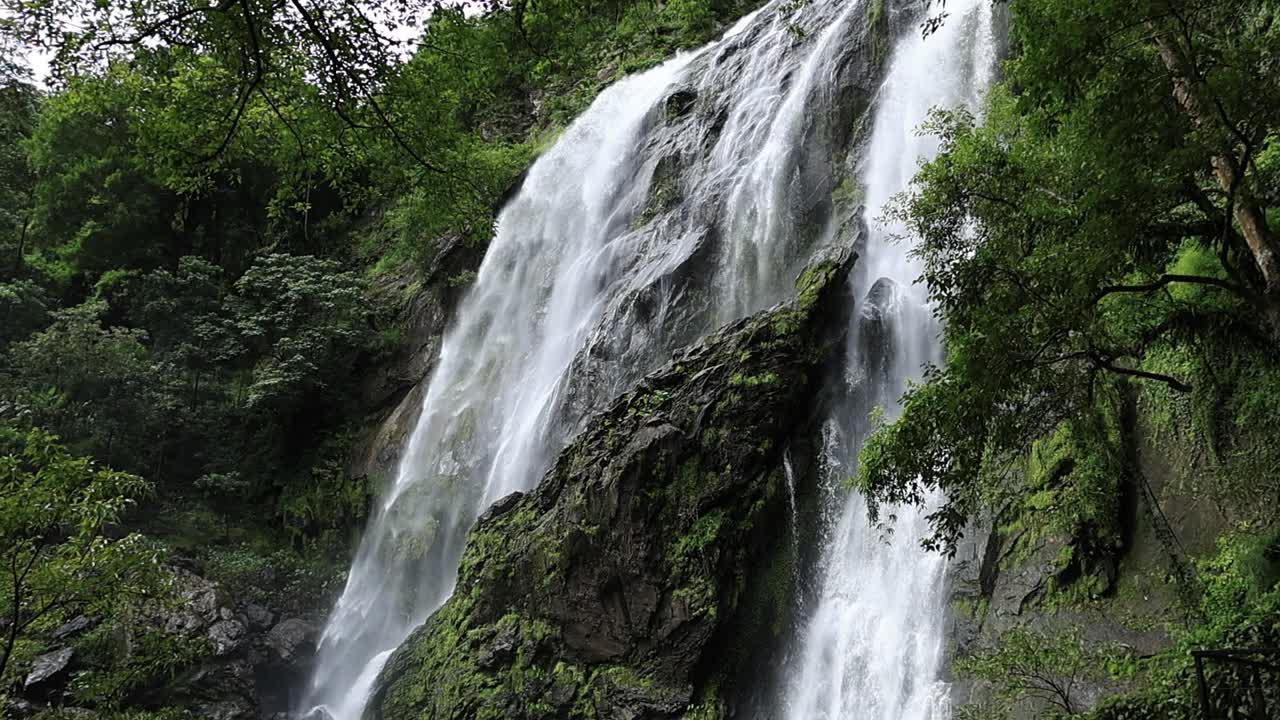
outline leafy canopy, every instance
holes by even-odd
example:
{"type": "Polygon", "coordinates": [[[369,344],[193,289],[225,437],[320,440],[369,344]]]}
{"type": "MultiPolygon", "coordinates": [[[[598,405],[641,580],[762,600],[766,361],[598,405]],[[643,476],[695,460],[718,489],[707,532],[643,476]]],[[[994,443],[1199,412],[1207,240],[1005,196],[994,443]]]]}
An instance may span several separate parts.
{"type": "Polygon", "coordinates": [[[920,502],[928,489],[942,488],[948,500],[933,516],[933,545],[950,547],[993,494],[1023,492],[1020,460],[1035,442],[1068,421],[1093,413],[1097,395],[1116,381],[1141,382],[1185,394],[1194,379],[1156,367],[1152,355],[1172,343],[1233,342],[1237,347],[1274,348],[1279,306],[1268,258],[1276,243],[1267,221],[1280,200],[1273,159],[1280,122],[1280,10],[1276,3],[1215,0],[1192,7],[1169,1],[1012,0],[1013,56],[980,124],[965,112],[939,111],[925,130],[940,136],[943,150],[888,212],[906,226],[946,332],[947,362],[905,395],[903,416],[873,436],[863,452],[858,481],[873,503],[920,502]]]}
{"type": "Polygon", "coordinates": [[[0,629],[0,678],[4,677],[9,662],[19,642],[46,625],[63,621],[68,613],[105,614],[126,597],[147,592],[154,578],[156,557],[137,533],[114,539],[106,534],[106,527],[119,521],[126,510],[149,491],[148,484],[136,476],[96,467],[89,459],[70,455],[52,435],[35,429],[21,438],[4,438],[13,451],[0,458],[0,598],[0,629]]]}

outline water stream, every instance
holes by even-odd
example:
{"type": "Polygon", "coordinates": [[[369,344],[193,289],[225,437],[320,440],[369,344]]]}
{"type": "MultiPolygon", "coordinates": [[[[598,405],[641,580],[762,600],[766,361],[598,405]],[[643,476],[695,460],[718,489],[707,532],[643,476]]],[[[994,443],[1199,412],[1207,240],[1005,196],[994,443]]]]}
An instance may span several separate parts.
{"type": "Polygon", "coordinates": [[[946,560],[939,554],[922,552],[918,542],[928,531],[927,508],[892,508],[893,521],[880,528],[868,523],[865,502],[855,493],[844,493],[842,480],[854,473],[857,450],[873,426],[876,407],[890,420],[910,378],[918,376],[923,365],[942,361],[939,328],[927,304],[926,290],[915,282],[922,272],[906,244],[893,239],[904,230],[882,220],[881,211],[894,194],[905,189],[923,159],[937,152],[937,139],[917,132],[933,106],[966,107],[977,112],[996,69],[996,28],[989,0],[951,0],[945,6],[950,15],[940,31],[926,39],[914,30],[899,40],[877,100],[873,130],[862,169],[868,227],[872,228],[862,260],[865,277],[874,280],[855,314],[847,351],[846,400],[828,420],[824,445],[831,492],[817,600],[802,634],[796,664],[786,683],[782,714],[789,720],[943,720],[950,717],[947,684],[940,681],[944,652],[946,560]]]}

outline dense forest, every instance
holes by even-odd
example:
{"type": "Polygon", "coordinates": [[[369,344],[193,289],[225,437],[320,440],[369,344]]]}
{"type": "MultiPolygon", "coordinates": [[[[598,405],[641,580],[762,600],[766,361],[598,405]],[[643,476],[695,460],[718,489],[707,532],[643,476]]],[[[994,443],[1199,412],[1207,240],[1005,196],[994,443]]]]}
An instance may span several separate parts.
{"type": "MultiPolygon", "coordinates": [[[[421,378],[423,303],[440,333],[475,279],[502,207],[520,188],[527,170],[606,86],[711,40],[760,3],[753,0],[507,0],[370,4],[308,0],[58,0],[5,4],[0,24],[0,713],[43,718],[248,717],[218,707],[217,694],[265,667],[292,683],[306,672],[306,650],[342,588],[357,537],[389,478],[358,462],[369,437],[421,378]],[[249,645],[273,658],[223,676],[249,645]],[[280,627],[305,621],[313,637],[297,641],[280,627]],[[30,58],[49,59],[37,78],[30,58]]],[[[1055,621],[1014,624],[956,655],[948,674],[986,689],[953,710],[956,717],[1205,718],[1204,693],[1242,719],[1280,714],[1280,654],[1212,666],[1198,678],[1192,650],[1280,649],[1280,265],[1280,10],[1273,0],[1007,0],[994,3],[1008,27],[1006,58],[980,113],[939,107],[920,131],[940,138],[941,151],[878,216],[901,227],[943,328],[946,356],[902,397],[903,413],[873,433],[846,485],[864,494],[877,521],[942,492],[923,542],[928,551],[961,558],[975,538],[990,533],[1007,568],[1032,560],[1048,569],[1034,604],[1055,621]],[[1147,650],[1091,630],[1090,611],[1131,610],[1163,639],[1147,650]],[[1135,566],[1135,517],[1152,528],[1161,550],[1135,566]],[[1193,498],[1200,504],[1177,515],[1168,498],[1193,498]]],[[[866,27],[930,38],[950,21],[945,3],[866,1],[866,27]]],[[[739,391],[788,372],[765,366],[724,380],[739,391]]],[[[968,599],[953,608],[988,629],[989,599],[968,599]]],[[[716,341],[745,356],[791,346],[775,320],[776,348],[716,341]]],[[[518,717],[634,717],[558,710],[536,715],[531,701],[518,717]]],[[[728,717],[701,706],[644,717],[728,717]]],[[[773,11],[803,17],[811,0],[791,0],[773,11]]],[[[717,524],[709,540],[750,545],[717,524]]]]}

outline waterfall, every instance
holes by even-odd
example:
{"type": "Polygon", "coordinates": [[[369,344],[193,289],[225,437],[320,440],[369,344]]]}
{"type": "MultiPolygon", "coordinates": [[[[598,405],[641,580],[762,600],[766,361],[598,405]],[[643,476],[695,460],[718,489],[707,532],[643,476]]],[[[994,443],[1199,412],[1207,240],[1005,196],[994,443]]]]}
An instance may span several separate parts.
{"type": "MultiPolygon", "coordinates": [[[[995,28],[990,0],[951,0],[945,6],[950,15],[941,30],[926,39],[914,30],[899,41],[876,103],[874,124],[862,171],[869,225],[874,228],[863,255],[863,271],[874,280],[854,318],[847,354],[846,399],[827,422],[825,443],[829,482],[840,483],[853,473],[858,448],[872,427],[871,408],[881,408],[890,420],[909,379],[925,364],[942,360],[937,324],[926,302],[926,290],[914,282],[922,273],[904,244],[893,240],[902,228],[881,226],[876,216],[893,194],[905,189],[921,160],[936,153],[936,140],[916,132],[933,106],[966,106],[976,112],[993,77],[996,61],[995,28]]],[[[833,516],[826,533],[816,602],[801,635],[798,656],[784,690],[783,715],[790,720],[943,720],[950,717],[947,685],[939,680],[944,651],[946,561],[941,555],[923,552],[918,544],[928,531],[927,508],[896,508],[886,528],[870,525],[862,497],[837,490],[831,493],[833,516]]]]}
{"type": "MultiPolygon", "coordinates": [[[[593,412],[667,359],[672,351],[722,324],[787,298],[796,273],[827,244],[862,242],[838,214],[833,194],[844,171],[837,163],[855,141],[854,106],[870,103],[880,83],[867,39],[868,2],[882,9],[886,0],[774,0],[736,24],[719,41],[609,86],[531,168],[523,185],[500,215],[494,240],[448,331],[396,475],[383,491],[356,554],[345,588],[322,634],[314,673],[300,709],[321,711],[338,720],[357,720],[388,656],[452,593],[466,533],[492,501],[536,484],[550,461],[593,412]]],[[[924,85],[911,92],[909,76],[882,88],[874,145],[867,157],[870,206],[902,186],[922,146],[906,142],[920,114],[915,106],[901,110],[902,127],[888,128],[888,103],[952,101],[963,83],[959,74],[907,61],[924,85]]],[[[899,583],[909,573],[921,593],[936,593],[941,560],[923,560],[917,547],[859,544],[860,562],[884,565],[884,579],[899,583]]],[[[820,613],[829,612],[828,594],[859,593],[854,584],[840,589],[838,543],[859,523],[853,501],[843,510],[847,523],[833,528],[820,613]]],[[[902,378],[921,359],[935,355],[932,332],[903,326],[915,354],[891,363],[902,378]]],[[[900,247],[868,247],[871,271],[906,282],[910,270],[891,258],[900,247]]],[[[937,59],[957,51],[959,23],[951,23],[942,38],[918,53],[937,59]]],[[[904,284],[894,290],[904,307],[923,309],[916,291],[904,284]]],[[[832,451],[832,464],[852,456],[832,451]]],[[[828,666],[849,664],[838,656],[828,666]]]]}

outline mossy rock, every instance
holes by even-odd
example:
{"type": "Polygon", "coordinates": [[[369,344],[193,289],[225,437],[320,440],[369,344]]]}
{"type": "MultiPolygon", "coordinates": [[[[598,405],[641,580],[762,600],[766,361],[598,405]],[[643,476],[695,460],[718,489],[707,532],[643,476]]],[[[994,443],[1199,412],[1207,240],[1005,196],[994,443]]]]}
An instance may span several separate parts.
{"type": "Polygon", "coordinates": [[[684,351],[596,417],[559,458],[534,492],[509,496],[485,513],[469,536],[455,595],[393,655],[379,680],[367,714],[378,719],[720,717],[735,669],[750,662],[741,648],[766,647],[779,633],[785,606],[793,596],[794,574],[778,533],[789,517],[780,457],[788,439],[811,428],[824,371],[847,325],[842,294],[853,259],[846,254],[815,264],[799,277],[796,300],[735,323],[684,351]]]}

